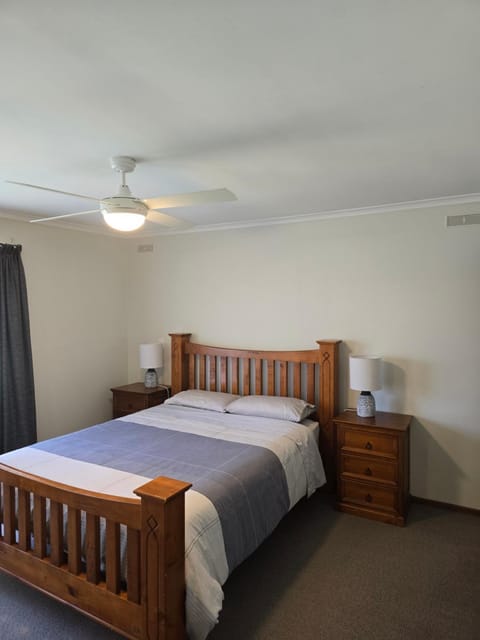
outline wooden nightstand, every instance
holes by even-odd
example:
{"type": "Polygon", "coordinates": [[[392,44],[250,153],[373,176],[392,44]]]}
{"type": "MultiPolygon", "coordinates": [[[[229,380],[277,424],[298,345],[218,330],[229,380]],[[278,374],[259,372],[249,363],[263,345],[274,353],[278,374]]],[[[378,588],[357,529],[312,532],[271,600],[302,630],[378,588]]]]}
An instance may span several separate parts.
{"type": "Polygon", "coordinates": [[[409,433],[412,416],[392,413],[378,412],[374,418],[362,418],[357,415],[355,410],[348,410],[332,419],[336,428],[337,456],[337,508],[345,512],[401,526],[405,525],[409,500],[409,433]]]}
{"type": "Polygon", "coordinates": [[[167,385],[160,386],[153,388],[146,388],[143,383],[135,383],[117,387],[111,389],[113,396],[113,418],[117,418],[151,407],[158,405],[164,402],[170,394],[170,387],[167,385]]]}

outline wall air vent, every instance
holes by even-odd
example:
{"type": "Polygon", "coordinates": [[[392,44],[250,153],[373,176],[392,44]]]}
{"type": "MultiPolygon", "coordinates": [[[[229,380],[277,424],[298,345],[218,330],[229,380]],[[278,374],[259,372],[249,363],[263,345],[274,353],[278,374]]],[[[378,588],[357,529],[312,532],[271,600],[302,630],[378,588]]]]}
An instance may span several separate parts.
{"type": "Polygon", "coordinates": [[[446,216],[446,227],[463,226],[478,224],[480,224],[480,213],[474,213],[476,214],[454,215],[450,216],[446,216]]]}
{"type": "Polygon", "coordinates": [[[139,244],[141,245],[137,245],[137,252],[143,253],[146,252],[153,252],[154,250],[153,244],[139,244]]]}

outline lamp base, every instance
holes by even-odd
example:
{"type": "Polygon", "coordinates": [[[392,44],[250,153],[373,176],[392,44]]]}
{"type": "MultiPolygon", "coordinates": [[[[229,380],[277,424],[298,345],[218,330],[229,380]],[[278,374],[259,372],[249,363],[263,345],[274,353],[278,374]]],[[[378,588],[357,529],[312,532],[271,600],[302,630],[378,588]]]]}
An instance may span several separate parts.
{"type": "Polygon", "coordinates": [[[158,378],[156,370],[152,368],[146,370],[145,374],[144,385],[147,388],[153,388],[158,386],[158,378]]]}
{"type": "Polygon", "coordinates": [[[358,398],[357,407],[357,415],[360,417],[375,417],[376,408],[374,396],[372,395],[370,391],[362,391],[358,398]]]}

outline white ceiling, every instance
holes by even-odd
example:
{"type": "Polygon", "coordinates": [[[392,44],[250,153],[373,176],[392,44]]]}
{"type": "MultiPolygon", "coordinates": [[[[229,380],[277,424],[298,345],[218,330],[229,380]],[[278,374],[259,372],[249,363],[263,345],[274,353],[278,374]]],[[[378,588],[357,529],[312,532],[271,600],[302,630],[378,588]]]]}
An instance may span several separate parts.
{"type": "MultiPolygon", "coordinates": [[[[8,179],[99,197],[115,194],[119,177],[109,168],[111,155],[130,155],[140,162],[128,181],[134,195],[144,198],[167,194],[225,187],[235,192],[239,201],[168,211],[197,225],[261,223],[273,218],[309,215],[466,194],[480,203],[480,80],[480,2],[471,0],[213,0],[75,0],[3,0],[0,19],[0,215],[27,217],[61,214],[92,208],[84,201],[3,183],[8,179]]],[[[106,232],[100,214],[64,221],[65,225],[106,232]]],[[[148,222],[142,234],[162,232],[163,228],[148,222]]]]}

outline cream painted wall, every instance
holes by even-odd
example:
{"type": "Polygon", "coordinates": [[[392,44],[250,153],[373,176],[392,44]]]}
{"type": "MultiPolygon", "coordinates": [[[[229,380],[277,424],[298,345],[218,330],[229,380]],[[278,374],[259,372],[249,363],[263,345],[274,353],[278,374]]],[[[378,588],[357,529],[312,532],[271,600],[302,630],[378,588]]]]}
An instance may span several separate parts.
{"type": "MultiPolygon", "coordinates": [[[[154,244],[154,253],[137,253],[138,239],[129,245],[128,326],[130,382],[142,378],[138,365],[138,343],[163,338],[168,345],[168,331],[191,331],[197,341],[224,346],[271,348],[312,348],[318,338],[342,338],[341,407],[356,405],[356,394],[348,390],[347,353],[381,353],[385,361],[385,388],[376,394],[378,409],[410,413],[415,416],[411,442],[411,491],[414,495],[480,509],[480,428],[477,401],[480,372],[480,227],[445,229],[444,216],[448,213],[466,213],[473,207],[422,210],[218,232],[188,234],[144,240],[154,244]]],[[[168,346],[167,360],[163,381],[169,381],[168,346]]]]}
{"type": "Polygon", "coordinates": [[[111,418],[111,387],[125,382],[127,375],[127,323],[125,309],[126,241],[56,228],[0,219],[0,242],[22,244],[22,257],[27,281],[36,395],[38,435],[42,440],[111,418]]]}

